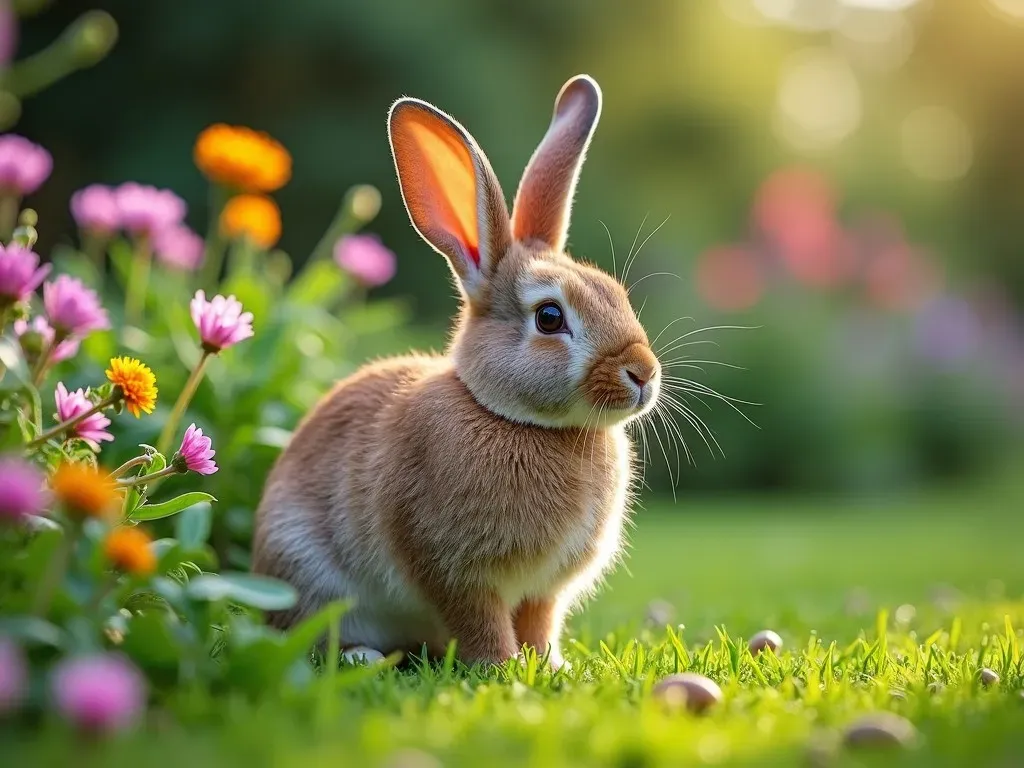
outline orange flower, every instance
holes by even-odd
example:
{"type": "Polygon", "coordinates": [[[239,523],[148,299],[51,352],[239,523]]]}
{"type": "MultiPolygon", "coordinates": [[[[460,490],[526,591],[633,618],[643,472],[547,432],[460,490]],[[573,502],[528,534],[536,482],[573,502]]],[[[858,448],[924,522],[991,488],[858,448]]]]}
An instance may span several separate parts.
{"type": "Polygon", "coordinates": [[[259,195],[240,195],[229,200],[222,212],[220,220],[220,230],[226,237],[234,239],[248,238],[253,244],[263,249],[268,249],[276,243],[281,234],[281,218],[278,206],[272,199],[259,195]]]}
{"type": "Polygon", "coordinates": [[[157,558],[151,547],[152,540],[143,530],[137,527],[129,527],[121,526],[113,530],[108,534],[104,543],[104,552],[107,559],[117,568],[127,573],[138,575],[149,575],[155,571],[157,563],[157,558]]]}
{"type": "Polygon", "coordinates": [[[140,410],[150,414],[155,406],[158,390],[155,384],[155,376],[150,368],[136,359],[124,357],[110,359],[110,369],[106,371],[106,377],[118,387],[126,406],[136,418],[140,417],[140,410]]]}
{"type": "Polygon", "coordinates": [[[194,159],[197,166],[210,180],[228,187],[249,192],[272,192],[284,186],[291,177],[292,159],[287,150],[278,142],[265,133],[242,127],[215,124],[202,131],[198,137],[194,149],[194,159]]]}
{"type": "Polygon", "coordinates": [[[114,481],[90,465],[79,463],[62,463],[49,481],[54,494],[69,514],[81,518],[108,518],[114,510],[120,498],[114,481]]]}

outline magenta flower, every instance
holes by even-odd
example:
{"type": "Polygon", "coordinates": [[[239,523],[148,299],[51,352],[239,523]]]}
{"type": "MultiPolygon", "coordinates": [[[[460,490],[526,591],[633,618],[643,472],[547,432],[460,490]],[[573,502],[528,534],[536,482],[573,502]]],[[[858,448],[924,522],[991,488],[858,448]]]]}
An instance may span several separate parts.
{"type": "Polygon", "coordinates": [[[0,245],[0,305],[13,303],[24,300],[39,286],[52,269],[51,265],[39,266],[40,258],[35,252],[15,243],[6,246],[0,245]]]}
{"type": "Polygon", "coordinates": [[[30,516],[37,515],[44,510],[47,499],[43,490],[44,478],[41,472],[32,465],[19,458],[8,457],[0,459],[0,521],[18,522],[30,516]]]}
{"type": "MultiPolygon", "coordinates": [[[[83,389],[79,389],[73,392],[69,392],[62,382],[58,382],[55,394],[58,422],[66,422],[93,408],[94,404],[86,395],[83,389]]],[[[98,450],[100,442],[114,440],[113,435],[104,430],[111,424],[111,420],[101,413],[95,413],[78,422],[74,428],[74,433],[88,443],[94,450],[98,450]]]]}
{"type": "Polygon", "coordinates": [[[203,264],[205,245],[203,238],[184,225],[177,225],[158,232],[154,237],[153,243],[155,253],[159,261],[168,266],[176,269],[188,271],[195,271],[203,264]]]}
{"type": "MultiPolygon", "coordinates": [[[[15,334],[27,356],[32,357],[36,356],[52,345],[56,333],[43,316],[36,316],[31,323],[22,319],[16,320],[13,325],[15,334]]],[[[50,364],[55,364],[71,358],[77,354],[79,347],[78,339],[69,338],[60,342],[50,355],[50,364]]]]}
{"type": "Polygon", "coordinates": [[[203,346],[208,352],[216,353],[254,335],[252,325],[253,315],[249,312],[244,312],[241,304],[233,295],[226,297],[218,295],[208,302],[204,290],[198,290],[191,302],[191,316],[199,332],[203,346]]]}
{"type": "Polygon", "coordinates": [[[55,669],[51,678],[51,694],[57,709],[64,718],[82,730],[94,732],[111,732],[129,728],[138,718],[146,705],[146,683],[140,672],[124,657],[117,655],[90,655],[64,660],[55,669]]]}
{"type": "Polygon", "coordinates": [[[172,459],[172,463],[181,471],[192,471],[200,474],[209,475],[214,473],[219,469],[212,459],[216,452],[212,448],[212,442],[194,422],[187,428],[180,447],[172,459]]]}
{"type": "Polygon", "coordinates": [[[0,134],[0,192],[11,195],[24,196],[36,191],[48,177],[52,169],[52,158],[49,152],[42,147],[17,134],[0,134]]]}
{"type": "Polygon", "coordinates": [[[83,336],[95,330],[103,330],[110,327],[108,315],[101,305],[98,295],[77,279],[61,274],[54,281],[43,284],[44,305],[50,324],[62,337],[73,336],[83,336]]]}
{"type": "Polygon", "coordinates": [[[337,264],[363,284],[370,287],[383,285],[392,279],[396,271],[396,258],[394,253],[382,244],[376,235],[351,235],[342,238],[335,244],[334,257],[337,264]]]}
{"type": "Polygon", "coordinates": [[[0,716],[16,709],[26,695],[28,680],[28,669],[22,649],[8,638],[0,637],[0,716]]]}
{"type": "Polygon", "coordinates": [[[114,193],[121,220],[121,225],[129,232],[136,235],[152,236],[164,229],[181,223],[187,210],[186,203],[171,190],[130,182],[126,182],[115,189],[114,193]]]}
{"type": "Polygon", "coordinates": [[[70,205],[71,211],[78,227],[83,230],[106,234],[111,233],[119,229],[121,225],[121,215],[114,189],[104,185],[92,184],[74,193],[71,198],[70,205]]]}

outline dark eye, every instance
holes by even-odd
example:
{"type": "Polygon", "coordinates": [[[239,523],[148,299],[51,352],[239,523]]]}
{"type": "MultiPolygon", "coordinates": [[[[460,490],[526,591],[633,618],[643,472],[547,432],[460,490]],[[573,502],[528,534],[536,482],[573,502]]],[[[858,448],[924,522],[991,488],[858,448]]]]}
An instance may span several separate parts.
{"type": "Polygon", "coordinates": [[[541,305],[536,312],[536,324],[539,331],[546,334],[550,334],[557,333],[563,330],[565,325],[563,313],[560,307],[552,302],[541,305]]]}

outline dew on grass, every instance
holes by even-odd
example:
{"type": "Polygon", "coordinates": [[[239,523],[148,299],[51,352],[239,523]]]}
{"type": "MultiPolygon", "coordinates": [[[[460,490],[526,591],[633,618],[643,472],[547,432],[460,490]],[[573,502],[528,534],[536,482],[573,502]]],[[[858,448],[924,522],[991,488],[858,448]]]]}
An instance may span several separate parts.
{"type": "Polygon", "coordinates": [[[898,624],[903,625],[907,625],[912,622],[916,615],[916,607],[910,604],[903,604],[898,607],[895,612],[895,619],[898,624]]]}
{"type": "Polygon", "coordinates": [[[748,646],[751,653],[756,655],[767,648],[776,653],[783,645],[783,641],[780,635],[772,630],[766,629],[758,632],[750,639],[748,646]]]}

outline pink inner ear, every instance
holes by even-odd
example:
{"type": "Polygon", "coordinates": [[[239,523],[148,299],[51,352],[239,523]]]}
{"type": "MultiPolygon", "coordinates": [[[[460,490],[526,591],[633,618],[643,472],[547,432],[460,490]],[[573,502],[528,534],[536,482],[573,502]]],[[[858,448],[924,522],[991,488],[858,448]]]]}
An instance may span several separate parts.
{"type": "Polygon", "coordinates": [[[479,250],[477,246],[472,244],[467,246],[468,255],[473,262],[478,268],[480,265],[480,255],[479,250]]]}

